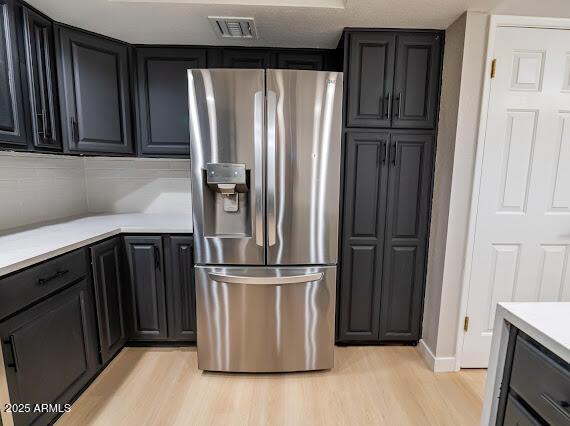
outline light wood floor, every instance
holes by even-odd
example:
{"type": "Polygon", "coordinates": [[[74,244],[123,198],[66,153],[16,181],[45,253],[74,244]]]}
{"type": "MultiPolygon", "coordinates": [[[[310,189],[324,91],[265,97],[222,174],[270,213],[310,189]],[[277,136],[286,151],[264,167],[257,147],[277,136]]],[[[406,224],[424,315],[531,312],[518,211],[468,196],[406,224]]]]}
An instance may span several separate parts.
{"type": "Polygon", "coordinates": [[[467,370],[457,373],[433,373],[427,369],[414,347],[337,347],[334,370],[323,372],[255,375],[204,373],[197,369],[197,358],[195,348],[126,348],[121,352],[72,407],[72,411],[60,419],[57,425],[312,425],[474,425],[478,423],[481,410],[485,376],[485,370],[467,370]]]}

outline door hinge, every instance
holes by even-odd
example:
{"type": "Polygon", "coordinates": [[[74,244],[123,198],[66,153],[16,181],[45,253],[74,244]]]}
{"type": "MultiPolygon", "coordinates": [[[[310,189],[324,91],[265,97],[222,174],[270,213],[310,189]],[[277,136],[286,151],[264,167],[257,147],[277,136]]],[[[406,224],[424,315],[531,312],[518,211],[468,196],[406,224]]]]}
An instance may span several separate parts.
{"type": "Polygon", "coordinates": [[[469,317],[467,316],[465,316],[464,321],[464,327],[463,327],[465,332],[469,331],[468,330],[469,324],[469,317]]]}
{"type": "Polygon", "coordinates": [[[491,66],[491,77],[492,79],[496,77],[496,68],[497,60],[495,57],[492,61],[491,66]]]}

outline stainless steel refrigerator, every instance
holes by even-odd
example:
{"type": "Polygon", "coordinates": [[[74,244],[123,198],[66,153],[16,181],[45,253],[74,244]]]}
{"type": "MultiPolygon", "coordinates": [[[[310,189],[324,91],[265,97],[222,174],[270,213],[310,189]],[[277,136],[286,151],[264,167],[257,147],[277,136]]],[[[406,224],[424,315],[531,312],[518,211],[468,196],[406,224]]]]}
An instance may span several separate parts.
{"type": "Polygon", "coordinates": [[[198,364],[200,369],[214,371],[253,372],[302,371],[333,368],[333,361],[341,145],[342,73],[287,70],[258,70],[196,69],[188,71],[191,145],[193,218],[194,224],[198,364]]]}

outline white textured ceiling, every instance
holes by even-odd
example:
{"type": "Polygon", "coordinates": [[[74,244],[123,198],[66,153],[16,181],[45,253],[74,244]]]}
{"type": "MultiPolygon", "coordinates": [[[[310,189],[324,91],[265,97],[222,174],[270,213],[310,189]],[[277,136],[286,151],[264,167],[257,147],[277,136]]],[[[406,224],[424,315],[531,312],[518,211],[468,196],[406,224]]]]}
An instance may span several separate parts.
{"type": "MultiPolygon", "coordinates": [[[[28,0],[29,3],[56,20],[132,43],[214,45],[228,45],[329,48],[336,47],[343,27],[431,28],[444,29],[466,10],[489,11],[501,0],[347,0],[345,8],[220,4],[215,0],[202,0],[202,4],[180,0],[150,2],[146,0],[141,2],[98,0],[28,0]],[[225,16],[254,17],[259,36],[259,40],[232,42],[218,39],[207,19],[210,15],[225,16]]],[[[308,0],[306,4],[312,4],[315,0],[308,0]]],[[[245,3],[252,3],[247,0],[241,0],[245,3]]]]}

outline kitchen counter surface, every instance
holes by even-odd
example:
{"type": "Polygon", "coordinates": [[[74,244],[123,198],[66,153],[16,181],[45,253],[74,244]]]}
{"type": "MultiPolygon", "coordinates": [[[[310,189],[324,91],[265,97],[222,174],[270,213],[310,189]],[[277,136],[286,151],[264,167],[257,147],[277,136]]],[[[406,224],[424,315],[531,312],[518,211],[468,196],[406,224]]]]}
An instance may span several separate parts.
{"type": "Polygon", "coordinates": [[[176,234],[185,233],[192,233],[192,215],[180,214],[139,214],[108,214],[66,219],[5,232],[0,235],[0,277],[56,256],[121,233],[155,233],[159,234],[168,233],[176,234]]]}
{"type": "Polygon", "coordinates": [[[503,375],[509,332],[509,323],[517,328],[567,362],[570,362],[570,309],[570,302],[526,302],[524,303],[501,303],[497,306],[488,371],[483,411],[481,421],[482,425],[495,424],[499,391],[503,375]]]}

